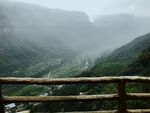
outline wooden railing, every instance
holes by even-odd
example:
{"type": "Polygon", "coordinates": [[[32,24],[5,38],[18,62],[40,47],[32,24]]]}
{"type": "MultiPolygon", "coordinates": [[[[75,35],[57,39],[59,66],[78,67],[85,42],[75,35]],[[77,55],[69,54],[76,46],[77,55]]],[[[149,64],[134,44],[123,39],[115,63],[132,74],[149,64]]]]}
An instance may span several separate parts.
{"type": "Polygon", "coordinates": [[[4,113],[4,104],[8,103],[12,103],[31,102],[41,102],[39,103],[48,102],[67,102],[86,101],[94,101],[113,100],[118,100],[118,108],[117,110],[103,111],[99,111],[79,112],[75,112],[78,113],[122,113],[150,113],[150,109],[146,109],[130,110],[127,109],[126,101],[129,100],[134,100],[139,99],[143,100],[146,99],[150,99],[150,93],[126,93],[126,83],[134,82],[135,83],[139,83],[150,84],[150,77],[140,77],[134,76],[130,77],[126,76],[121,76],[123,77],[101,77],[81,78],[49,78],[51,79],[43,78],[0,78],[0,113],[4,113]],[[3,96],[1,90],[2,90],[1,87],[2,84],[28,84],[47,85],[51,85],[70,84],[98,84],[100,83],[104,84],[105,83],[117,83],[118,85],[118,93],[116,94],[97,95],[93,95],[65,96],[48,96],[44,97],[38,96],[13,96],[9,97],[7,96],[3,96]]]}

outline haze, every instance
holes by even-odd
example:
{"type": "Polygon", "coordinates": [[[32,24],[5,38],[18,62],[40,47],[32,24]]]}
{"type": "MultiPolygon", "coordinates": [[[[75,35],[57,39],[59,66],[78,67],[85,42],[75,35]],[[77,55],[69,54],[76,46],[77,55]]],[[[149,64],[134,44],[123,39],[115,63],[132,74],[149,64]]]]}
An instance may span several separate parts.
{"type": "Polygon", "coordinates": [[[150,1],[148,0],[10,0],[13,1],[20,1],[37,4],[51,8],[56,8],[68,10],[76,10],[85,12],[92,18],[96,17],[94,16],[109,14],[123,13],[132,14],[136,16],[150,16],[149,9],[150,11],[150,1]]]}
{"type": "MultiPolygon", "coordinates": [[[[116,48],[120,48],[138,37],[150,32],[150,16],[149,12],[150,2],[149,0],[104,0],[58,0],[0,0],[0,63],[2,64],[4,71],[0,74],[3,75],[14,74],[14,70],[20,70],[16,72],[16,76],[26,72],[26,75],[36,75],[41,73],[41,76],[46,75],[70,75],[70,72],[67,70],[73,69],[73,75],[75,74],[79,75],[80,72],[89,68],[93,65],[95,58],[100,57],[104,55],[110,54],[112,50],[116,50],[116,48]],[[8,67],[13,67],[8,74],[8,67]],[[20,72],[21,65],[24,71],[20,72]],[[92,22],[89,20],[92,19],[92,22]],[[90,58],[90,62],[88,61],[90,58]]],[[[133,41],[131,45],[138,41],[133,41]]]]}
{"type": "MultiPolygon", "coordinates": [[[[89,53],[93,55],[93,51],[97,54],[104,52],[102,51],[118,48],[127,43],[138,37],[150,32],[150,21],[149,15],[150,17],[149,11],[150,1],[146,0],[102,0],[42,0],[0,0],[5,1],[1,4],[1,13],[6,23],[4,24],[9,24],[9,26],[4,25],[3,31],[11,31],[20,38],[28,40],[30,42],[35,42],[39,43],[45,47],[45,43],[44,45],[43,42],[48,42],[48,40],[52,43],[52,39],[56,39],[60,41],[70,49],[83,53],[89,53]],[[11,2],[6,2],[7,1],[13,1],[11,2]],[[92,22],[90,20],[91,18],[92,22]]],[[[54,41],[56,46],[58,41],[54,41]]],[[[59,48],[58,46],[53,48],[59,48]]]]}

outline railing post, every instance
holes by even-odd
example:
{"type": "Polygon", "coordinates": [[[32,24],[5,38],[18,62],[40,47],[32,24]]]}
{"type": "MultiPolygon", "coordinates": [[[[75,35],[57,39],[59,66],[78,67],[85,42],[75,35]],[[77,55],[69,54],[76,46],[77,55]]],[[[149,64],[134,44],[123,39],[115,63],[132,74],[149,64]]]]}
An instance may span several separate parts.
{"type": "Polygon", "coordinates": [[[118,84],[118,93],[119,97],[118,104],[118,113],[127,113],[127,109],[125,108],[127,108],[126,103],[126,81],[125,80],[121,80],[118,84]]]}
{"type": "Polygon", "coordinates": [[[2,100],[2,85],[0,83],[0,113],[5,113],[4,106],[2,100]]]}

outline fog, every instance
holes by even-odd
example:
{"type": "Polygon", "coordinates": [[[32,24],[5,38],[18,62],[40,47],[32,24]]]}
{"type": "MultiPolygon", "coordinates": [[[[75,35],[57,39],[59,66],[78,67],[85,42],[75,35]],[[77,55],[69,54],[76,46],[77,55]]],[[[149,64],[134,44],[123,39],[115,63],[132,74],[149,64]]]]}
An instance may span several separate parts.
{"type": "MultiPolygon", "coordinates": [[[[42,46],[48,45],[49,48],[48,42],[52,42],[50,44],[54,45],[52,41],[52,40],[56,39],[55,44],[56,46],[53,50],[59,48],[60,42],[68,48],[84,54],[83,53],[100,55],[103,51],[110,50],[120,47],[138,37],[150,32],[150,15],[149,11],[150,7],[150,1],[146,0],[101,0],[0,0],[3,1],[8,1],[3,5],[1,6],[2,10],[1,11],[7,20],[5,20],[7,24],[9,23],[11,27],[13,33],[18,37],[29,41],[30,42],[38,43],[39,46],[44,45],[42,46]],[[59,42],[58,45],[56,42],[59,42]]],[[[5,31],[9,31],[10,27],[2,29],[5,31]]]]}
{"type": "MultiPolygon", "coordinates": [[[[35,75],[39,73],[47,75],[47,73],[50,73],[58,75],[62,74],[70,74],[69,69],[76,69],[73,71],[77,74],[90,67],[93,66],[94,60],[102,55],[107,55],[113,50],[115,50],[137,38],[138,37],[150,32],[150,12],[149,14],[150,6],[150,0],[83,0],[0,0],[0,62],[6,70],[2,74],[8,75],[7,66],[12,67],[16,67],[16,70],[26,67],[28,71],[35,75]]],[[[9,74],[11,75],[14,69],[12,68],[9,74]]],[[[18,73],[18,75],[24,71],[18,73]]]]}
{"type": "MultiPolygon", "coordinates": [[[[56,78],[66,78],[68,82],[70,84],[67,78],[89,77],[116,76],[128,75],[135,76],[146,76],[146,79],[150,73],[150,52],[149,54],[150,46],[150,0],[0,0],[0,81],[5,77],[17,77],[25,79],[26,78],[33,78],[43,79],[47,82],[53,78],[55,82],[59,84],[61,82],[56,82],[56,78]]],[[[12,85],[3,85],[2,95],[0,93],[0,98],[3,95],[18,96],[16,95],[25,96],[36,96],[40,98],[46,99],[45,96],[76,95],[83,97],[85,95],[100,94],[104,94],[110,91],[114,92],[116,90],[111,90],[113,85],[109,84],[104,87],[100,84],[86,85],[69,85],[71,86],[63,85],[63,86],[53,84],[49,85],[41,86],[33,85],[21,85],[12,87],[12,85]]],[[[105,103],[93,102],[95,103],[78,102],[75,104],[71,102],[70,105],[65,102],[61,103],[55,102],[53,106],[51,103],[41,104],[32,103],[26,104],[16,104],[15,108],[11,108],[4,106],[9,113],[20,112],[23,110],[27,109],[34,113],[38,111],[46,113],[47,112],[59,112],[84,111],[96,111],[102,109],[107,109],[116,108],[114,102],[109,103],[103,102],[105,103]]],[[[142,92],[142,87],[145,92],[150,91],[149,86],[141,85],[143,86],[133,88],[134,84],[130,90],[142,92]]],[[[129,107],[133,108],[140,103],[130,102],[129,107]]],[[[146,108],[146,104],[150,104],[145,101],[140,107],[146,108]]],[[[82,100],[73,98],[70,100],[82,100]]],[[[86,79],[83,83],[90,79],[86,79]]],[[[1,89],[1,82],[0,84],[0,91],[1,89]]]]}
{"type": "Polygon", "coordinates": [[[148,0],[8,0],[11,1],[21,1],[29,3],[38,4],[47,7],[52,8],[56,8],[68,10],[75,10],[82,11],[86,13],[91,17],[89,18],[93,18],[99,15],[110,14],[123,13],[132,14],[136,16],[150,16],[149,9],[150,11],[150,1],[148,0]]]}

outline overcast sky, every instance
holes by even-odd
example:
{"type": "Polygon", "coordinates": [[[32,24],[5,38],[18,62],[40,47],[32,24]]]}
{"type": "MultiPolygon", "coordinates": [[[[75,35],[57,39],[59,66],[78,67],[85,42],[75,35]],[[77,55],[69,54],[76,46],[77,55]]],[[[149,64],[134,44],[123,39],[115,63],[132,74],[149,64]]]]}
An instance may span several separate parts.
{"type": "MultiPolygon", "coordinates": [[[[150,0],[16,0],[18,1],[22,1],[31,3],[35,3],[41,5],[51,8],[56,8],[70,10],[74,10],[83,11],[85,12],[92,18],[99,15],[108,14],[125,13],[133,14],[139,16],[150,16],[150,0]]],[[[10,0],[13,1],[17,1],[15,0],[10,0]]]]}

